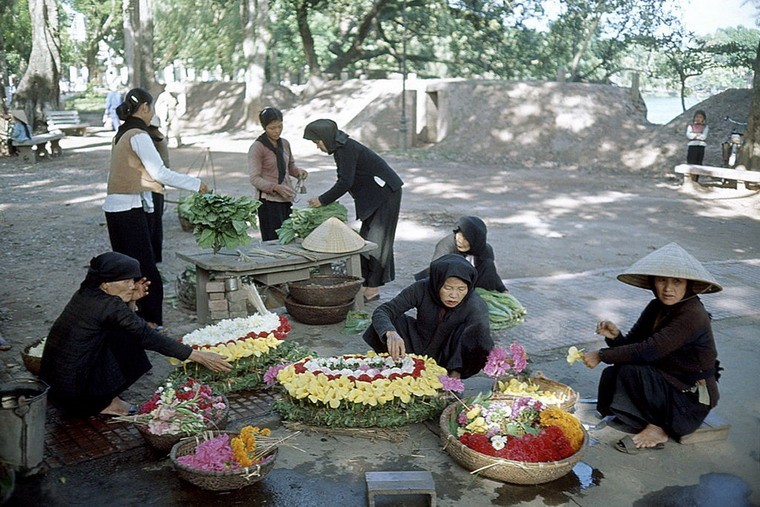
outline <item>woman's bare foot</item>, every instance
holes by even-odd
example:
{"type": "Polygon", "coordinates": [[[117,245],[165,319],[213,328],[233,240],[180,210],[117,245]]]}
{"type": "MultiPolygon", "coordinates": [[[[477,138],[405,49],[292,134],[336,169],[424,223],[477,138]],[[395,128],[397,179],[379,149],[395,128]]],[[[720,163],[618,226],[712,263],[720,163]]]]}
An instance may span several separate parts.
{"type": "Polygon", "coordinates": [[[661,427],[651,424],[649,424],[639,433],[633,436],[632,439],[636,445],[637,448],[651,448],[668,441],[668,435],[661,427]]]}
{"type": "Polygon", "coordinates": [[[118,397],[115,397],[107,407],[100,412],[100,414],[104,415],[125,416],[130,414],[131,405],[125,401],[118,397]]]}
{"type": "Polygon", "coordinates": [[[366,287],[365,286],[363,295],[365,299],[365,300],[370,301],[377,299],[379,297],[379,293],[380,291],[379,287],[366,287]]]}

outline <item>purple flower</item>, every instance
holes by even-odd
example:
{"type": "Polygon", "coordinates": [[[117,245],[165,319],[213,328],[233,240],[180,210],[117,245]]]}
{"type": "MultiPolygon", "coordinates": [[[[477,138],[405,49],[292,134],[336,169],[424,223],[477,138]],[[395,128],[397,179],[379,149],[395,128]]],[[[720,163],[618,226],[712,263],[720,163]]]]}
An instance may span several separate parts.
{"type": "Polygon", "coordinates": [[[462,393],[465,388],[464,383],[459,379],[450,377],[447,375],[441,375],[438,377],[441,382],[444,390],[452,392],[462,393]]]}
{"type": "Polygon", "coordinates": [[[489,354],[485,365],[483,369],[483,372],[490,377],[495,378],[503,376],[510,368],[510,364],[508,361],[508,353],[504,348],[498,347],[494,347],[489,354]]]}
{"type": "Polygon", "coordinates": [[[523,346],[517,343],[512,343],[510,346],[510,352],[512,356],[512,367],[516,373],[520,373],[526,368],[527,364],[527,354],[523,346]]]}
{"type": "Polygon", "coordinates": [[[265,373],[263,377],[264,382],[269,386],[273,386],[277,381],[277,377],[278,373],[288,365],[284,364],[276,365],[269,368],[265,373]]]}
{"type": "Polygon", "coordinates": [[[457,418],[457,423],[462,426],[466,425],[468,423],[467,412],[465,411],[461,411],[457,418]]]}

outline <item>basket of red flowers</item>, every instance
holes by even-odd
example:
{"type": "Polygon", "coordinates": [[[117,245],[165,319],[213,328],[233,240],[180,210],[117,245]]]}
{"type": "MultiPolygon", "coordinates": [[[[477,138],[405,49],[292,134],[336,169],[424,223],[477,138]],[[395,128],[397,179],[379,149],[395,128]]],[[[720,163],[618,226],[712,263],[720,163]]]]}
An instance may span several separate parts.
{"type": "Polygon", "coordinates": [[[492,399],[487,395],[481,394],[471,400],[451,404],[443,412],[440,418],[441,436],[446,451],[461,465],[475,474],[514,484],[538,484],[552,481],[569,473],[585,454],[588,447],[588,434],[579,421],[572,415],[557,407],[547,407],[537,400],[530,398],[519,398],[515,400],[492,399]]]}

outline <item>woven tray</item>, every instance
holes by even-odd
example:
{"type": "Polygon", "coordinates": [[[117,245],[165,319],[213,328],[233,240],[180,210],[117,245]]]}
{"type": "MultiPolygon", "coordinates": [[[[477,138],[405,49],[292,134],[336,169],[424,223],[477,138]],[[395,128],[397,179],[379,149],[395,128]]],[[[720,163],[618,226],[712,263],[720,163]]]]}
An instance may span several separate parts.
{"type": "Polygon", "coordinates": [[[27,370],[35,376],[39,376],[41,368],[41,357],[33,356],[28,353],[34,347],[38,345],[43,339],[40,339],[31,344],[24,347],[20,353],[24,364],[27,370]]]}
{"type": "Polygon", "coordinates": [[[209,431],[180,441],[171,448],[170,458],[180,478],[206,490],[219,491],[235,490],[254,484],[263,478],[273,469],[278,452],[278,448],[274,448],[265,455],[263,462],[257,465],[237,470],[221,471],[212,471],[200,470],[189,467],[177,461],[178,457],[193,454],[198,444],[222,434],[229,434],[231,438],[237,436],[240,432],[220,431],[209,431]]]}
{"type": "Polygon", "coordinates": [[[325,306],[303,305],[293,300],[292,296],[287,296],[285,300],[285,306],[289,314],[296,320],[304,324],[319,325],[333,324],[345,320],[347,314],[353,305],[353,300],[338,306],[325,306]]]}
{"type": "Polygon", "coordinates": [[[446,408],[440,418],[441,438],[446,452],[463,467],[482,476],[508,483],[532,485],[553,481],[569,473],[576,464],[580,461],[587,451],[589,438],[585,428],[583,428],[584,440],[580,449],[573,455],[563,460],[552,462],[531,463],[507,460],[493,457],[477,452],[461,443],[455,436],[450,433],[449,424],[452,418],[456,417],[457,411],[460,407],[459,403],[453,403],[446,408]]]}
{"type": "MultiPolygon", "coordinates": [[[[567,412],[573,413],[579,397],[578,393],[568,386],[546,378],[540,375],[528,378],[533,383],[538,386],[541,391],[548,391],[560,396],[564,397],[564,401],[559,404],[544,404],[548,406],[556,406],[567,412]]],[[[509,400],[516,400],[518,396],[511,394],[499,392],[495,386],[492,399],[509,400]]],[[[504,382],[509,382],[511,377],[498,379],[504,382]]]]}
{"type": "Polygon", "coordinates": [[[308,279],[288,283],[288,292],[295,302],[305,305],[322,306],[338,306],[353,301],[363,282],[363,278],[343,275],[315,275],[308,279]]]}
{"type": "MultiPolygon", "coordinates": [[[[156,435],[149,431],[147,425],[139,424],[135,424],[136,428],[150,446],[161,452],[169,452],[175,444],[177,444],[182,438],[192,437],[192,435],[187,433],[156,435]]],[[[219,417],[216,421],[209,421],[206,426],[206,430],[224,430],[227,426],[229,415],[229,402],[227,398],[222,395],[225,404],[225,408],[219,417]]]]}

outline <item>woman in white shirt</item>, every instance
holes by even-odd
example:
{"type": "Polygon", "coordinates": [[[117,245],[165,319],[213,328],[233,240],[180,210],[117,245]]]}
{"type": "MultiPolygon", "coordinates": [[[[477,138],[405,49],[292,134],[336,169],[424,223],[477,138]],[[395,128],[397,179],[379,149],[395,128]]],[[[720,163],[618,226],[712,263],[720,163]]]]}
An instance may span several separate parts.
{"type": "Polygon", "coordinates": [[[163,324],[162,308],[163,288],[151,242],[149,214],[155,212],[151,192],[162,192],[165,185],[191,191],[205,193],[209,191],[207,185],[197,178],[172,171],[165,166],[148,132],[148,127],[154,114],[153,99],[148,92],[140,88],[134,88],[128,92],[123,103],[115,109],[122,122],[113,140],[111,161],[106,198],[103,206],[110,240],[113,251],[122,253],[138,260],[142,274],[152,283],[149,293],[141,302],[137,313],[152,326],[159,327],[163,324]]]}

